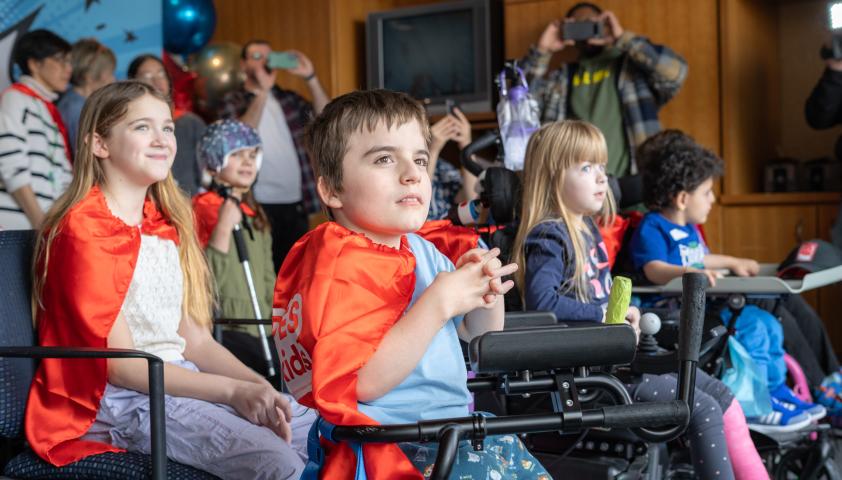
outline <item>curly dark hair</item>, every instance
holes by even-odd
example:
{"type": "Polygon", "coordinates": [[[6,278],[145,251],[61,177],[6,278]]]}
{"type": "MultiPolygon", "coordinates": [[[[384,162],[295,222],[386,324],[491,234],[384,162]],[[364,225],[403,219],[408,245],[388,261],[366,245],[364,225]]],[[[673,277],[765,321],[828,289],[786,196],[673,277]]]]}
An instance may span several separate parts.
{"type": "Polygon", "coordinates": [[[724,170],[723,162],[716,154],[696,143],[692,137],[678,130],[665,130],[647,139],[638,149],[637,160],[642,172],[645,204],[650,210],[661,211],[673,206],[676,196],[683,191],[692,192],[708,179],[720,177],[724,170]]]}

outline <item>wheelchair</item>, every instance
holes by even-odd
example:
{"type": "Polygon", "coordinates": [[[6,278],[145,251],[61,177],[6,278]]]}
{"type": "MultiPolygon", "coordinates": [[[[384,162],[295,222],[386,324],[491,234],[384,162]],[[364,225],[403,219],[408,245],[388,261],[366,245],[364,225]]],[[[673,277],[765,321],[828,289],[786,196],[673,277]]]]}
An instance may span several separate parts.
{"type": "MultiPolygon", "coordinates": [[[[763,264],[759,276],[750,278],[726,277],[718,280],[716,286],[707,288],[707,298],[714,311],[708,318],[711,335],[703,343],[705,352],[700,359],[701,368],[713,376],[721,376],[726,368],[729,356],[727,339],[735,333],[733,325],[749,299],[755,297],[766,298],[799,293],[840,281],[842,277],[842,268],[838,267],[808,275],[801,280],[783,280],[774,276],[777,265],[763,264]],[[730,309],[730,320],[722,324],[717,310],[730,309]]],[[[835,462],[834,434],[829,424],[821,423],[808,426],[799,431],[784,433],[762,433],[751,429],[752,440],[773,479],[803,478],[820,479],[836,479],[842,476],[835,462]]],[[[636,294],[676,295],[681,289],[681,279],[676,279],[663,286],[643,286],[633,288],[636,294]]],[[[659,362],[657,354],[641,357],[639,362],[653,369],[659,362]]],[[[658,339],[659,345],[668,345],[673,341],[675,326],[671,325],[670,332],[658,339]]]]}
{"type": "MultiPolygon", "coordinates": [[[[492,392],[507,396],[546,394],[552,399],[553,411],[489,417],[476,413],[469,417],[445,419],[398,425],[319,426],[322,437],[333,442],[438,442],[439,448],[431,479],[449,479],[459,441],[468,439],[475,448],[481,448],[483,439],[489,435],[517,434],[524,435],[542,432],[574,433],[596,428],[613,430],[628,429],[638,437],[651,442],[665,442],[680,436],[687,426],[692,407],[704,309],[704,276],[687,273],[680,322],[678,385],[674,401],[634,403],[621,380],[610,373],[591,370],[598,367],[630,363],[635,355],[636,337],[628,325],[567,326],[558,324],[549,326],[522,326],[485,334],[473,340],[468,350],[471,366],[477,377],[469,381],[469,390],[475,393],[492,392]],[[607,397],[608,402],[593,403],[600,396],[607,397]]],[[[559,477],[572,475],[566,467],[552,464],[548,470],[559,477]]],[[[538,456],[543,461],[551,460],[551,456],[538,456]]]]}
{"type": "MultiPolygon", "coordinates": [[[[618,435],[614,432],[591,432],[566,442],[562,447],[558,436],[535,436],[530,446],[535,450],[547,450],[562,454],[565,471],[581,467],[576,478],[692,478],[692,469],[682,457],[680,445],[648,443],[632,435],[618,435]]],[[[768,469],[772,478],[838,478],[830,427],[823,423],[789,435],[766,435],[752,431],[752,438],[768,469]]],[[[481,165],[470,156],[495,142],[493,131],[466,148],[462,156],[463,165],[481,178],[482,193],[481,201],[490,211],[498,226],[479,230],[488,245],[499,247],[504,258],[511,252],[518,223],[520,180],[513,172],[494,172],[501,167],[481,165]]],[[[799,281],[784,281],[774,277],[774,266],[764,265],[760,276],[751,279],[723,278],[708,294],[714,309],[730,308],[732,322],[737,319],[748,295],[782,295],[805,291],[842,280],[842,266],[799,281]]],[[[643,335],[637,357],[628,369],[633,374],[649,373],[656,374],[666,373],[675,367],[677,324],[667,311],[660,311],[666,321],[658,335],[643,335]]],[[[702,369],[714,376],[721,376],[728,358],[727,338],[735,332],[731,325],[723,325],[717,313],[706,318],[700,364],[702,369]]],[[[609,178],[609,183],[620,208],[627,208],[642,202],[642,179],[638,174],[617,179],[609,178]]],[[[681,278],[659,287],[635,287],[635,294],[649,293],[678,295],[681,290],[681,278]]],[[[506,297],[507,309],[520,310],[522,306],[519,294],[512,289],[506,297]]],[[[539,402],[533,401],[519,408],[536,409],[539,402]]],[[[630,230],[622,243],[628,245],[630,230]]],[[[543,409],[550,408],[544,398],[543,409]]]]}

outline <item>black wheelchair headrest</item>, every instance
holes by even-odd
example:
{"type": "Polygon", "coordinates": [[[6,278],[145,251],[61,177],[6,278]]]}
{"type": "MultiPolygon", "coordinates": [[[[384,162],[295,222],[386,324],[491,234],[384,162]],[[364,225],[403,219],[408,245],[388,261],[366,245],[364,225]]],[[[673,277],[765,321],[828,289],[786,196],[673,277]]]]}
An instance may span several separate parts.
{"type": "Polygon", "coordinates": [[[469,356],[473,372],[496,374],[523,370],[542,371],[553,369],[628,364],[634,359],[636,347],[636,337],[630,325],[605,325],[596,324],[585,326],[551,326],[489,332],[472,340],[469,350],[469,356]]]}
{"type": "Polygon", "coordinates": [[[616,202],[620,211],[643,202],[643,183],[641,174],[634,175],[628,175],[618,178],[611,176],[608,178],[609,186],[612,190],[616,202]]]}

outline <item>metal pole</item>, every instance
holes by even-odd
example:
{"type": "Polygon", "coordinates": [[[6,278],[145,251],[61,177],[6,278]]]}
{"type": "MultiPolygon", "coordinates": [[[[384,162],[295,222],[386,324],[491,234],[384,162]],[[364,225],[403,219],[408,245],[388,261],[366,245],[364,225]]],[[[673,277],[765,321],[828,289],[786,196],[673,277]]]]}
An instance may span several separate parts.
{"type": "MultiPolygon", "coordinates": [[[[256,319],[263,319],[260,309],[249,263],[248,254],[243,237],[242,230],[239,224],[235,224],[233,232],[236,246],[240,260],[242,265],[252,304],[253,311],[256,319]]],[[[276,374],[271,355],[269,343],[265,333],[264,325],[258,324],[259,335],[262,349],[267,365],[267,373],[270,378],[276,374]]]]}

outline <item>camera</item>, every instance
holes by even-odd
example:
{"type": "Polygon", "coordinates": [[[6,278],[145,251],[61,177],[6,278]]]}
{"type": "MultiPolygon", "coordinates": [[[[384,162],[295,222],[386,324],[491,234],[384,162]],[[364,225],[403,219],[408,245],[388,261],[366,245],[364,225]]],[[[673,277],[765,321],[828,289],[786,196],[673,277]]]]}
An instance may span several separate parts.
{"type": "Polygon", "coordinates": [[[455,116],[455,112],[454,110],[458,108],[461,109],[459,103],[455,100],[449,98],[445,100],[445,104],[446,114],[452,115],[455,116]]]}
{"type": "Polygon", "coordinates": [[[604,26],[602,22],[586,21],[581,21],[579,22],[566,22],[562,24],[562,40],[585,41],[592,38],[599,38],[604,36],[604,26]]]}
{"type": "Polygon", "coordinates": [[[833,1],[828,4],[828,18],[829,28],[832,33],[832,39],[830,48],[823,46],[821,50],[821,57],[824,59],[842,59],[842,1],[833,1]]]}

